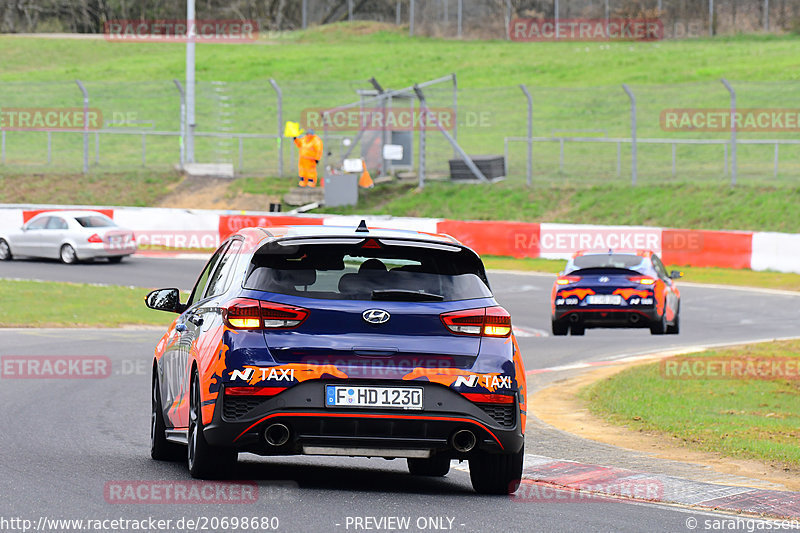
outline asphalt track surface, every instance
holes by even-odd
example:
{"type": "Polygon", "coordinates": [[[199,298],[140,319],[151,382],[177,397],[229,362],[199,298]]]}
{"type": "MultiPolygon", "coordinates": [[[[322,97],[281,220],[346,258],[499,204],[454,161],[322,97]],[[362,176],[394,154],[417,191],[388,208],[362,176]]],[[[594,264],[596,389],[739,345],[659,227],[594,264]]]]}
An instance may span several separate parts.
{"type": "MultiPolygon", "coordinates": [[[[277,517],[280,531],[384,531],[387,524],[357,520],[408,517],[411,531],[689,531],[686,521],[725,517],[677,507],[622,501],[585,502],[555,495],[534,501],[474,495],[466,471],[455,469],[445,478],[435,479],[410,476],[402,460],[296,457],[270,459],[243,454],[231,480],[247,480],[257,486],[257,502],[248,504],[214,503],[183,504],[113,503],[106,498],[106,489],[132,479],[156,483],[189,481],[184,464],[156,462],[149,459],[149,372],[153,348],[162,331],[154,330],[0,330],[0,355],[96,355],[110,358],[112,374],[104,379],[2,379],[0,423],[4,429],[0,434],[0,531],[16,530],[2,519],[23,518],[38,526],[39,519],[172,519],[170,531],[185,531],[175,526],[180,518],[227,517],[277,517]]],[[[489,274],[497,300],[511,312],[516,325],[529,335],[519,338],[528,371],[579,362],[608,360],[624,355],[681,347],[794,336],[800,332],[799,296],[683,285],[682,332],[677,336],[652,337],[646,330],[588,330],[585,337],[536,336],[549,330],[549,292],[553,276],[489,274]]],[[[52,262],[20,261],[0,264],[0,278],[25,278],[190,289],[203,261],[135,258],[116,266],[103,263],[67,266],[52,262]]],[[[529,430],[526,452],[567,459],[557,450],[542,448],[529,430]]],[[[557,372],[531,375],[530,388],[534,390],[557,378],[557,372]]],[[[209,522],[207,531],[226,530],[209,522]]],[[[44,531],[72,531],[65,526],[44,531]]],[[[165,327],[171,316],[165,313],[165,327]]]]}

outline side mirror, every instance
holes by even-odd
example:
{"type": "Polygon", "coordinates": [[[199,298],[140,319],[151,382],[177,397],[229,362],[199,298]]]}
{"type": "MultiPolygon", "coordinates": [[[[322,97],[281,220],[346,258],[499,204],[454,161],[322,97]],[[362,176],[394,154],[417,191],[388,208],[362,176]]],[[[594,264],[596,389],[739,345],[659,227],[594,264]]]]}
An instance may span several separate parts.
{"type": "Polygon", "coordinates": [[[180,303],[180,291],[176,288],[170,288],[166,289],[158,289],[151,292],[145,297],[145,303],[148,308],[165,311],[178,313],[182,313],[185,309],[184,305],[180,303]]]}
{"type": "Polygon", "coordinates": [[[670,274],[670,279],[676,280],[681,278],[684,276],[683,272],[675,270],[672,270],[670,274]]]}

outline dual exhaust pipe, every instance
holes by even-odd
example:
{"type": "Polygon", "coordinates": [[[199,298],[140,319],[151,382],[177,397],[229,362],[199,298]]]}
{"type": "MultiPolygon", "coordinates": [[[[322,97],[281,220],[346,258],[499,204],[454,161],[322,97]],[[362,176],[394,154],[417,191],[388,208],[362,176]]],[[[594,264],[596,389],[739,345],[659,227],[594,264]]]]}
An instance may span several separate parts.
{"type": "MultiPolygon", "coordinates": [[[[279,447],[285,445],[290,439],[291,433],[289,429],[285,424],[279,423],[275,423],[268,426],[264,431],[264,439],[267,444],[273,447],[279,447]]],[[[455,432],[450,439],[450,443],[454,450],[460,453],[467,453],[473,450],[477,443],[477,437],[472,430],[462,429],[455,432]]]]}
{"type": "Polygon", "coordinates": [[[282,446],[288,442],[291,434],[289,428],[285,425],[281,423],[274,423],[267,427],[264,432],[264,439],[269,446],[278,447],[282,446]]]}
{"type": "Polygon", "coordinates": [[[450,439],[450,444],[457,452],[466,453],[472,450],[477,445],[477,436],[470,430],[462,429],[455,432],[450,439]]]}

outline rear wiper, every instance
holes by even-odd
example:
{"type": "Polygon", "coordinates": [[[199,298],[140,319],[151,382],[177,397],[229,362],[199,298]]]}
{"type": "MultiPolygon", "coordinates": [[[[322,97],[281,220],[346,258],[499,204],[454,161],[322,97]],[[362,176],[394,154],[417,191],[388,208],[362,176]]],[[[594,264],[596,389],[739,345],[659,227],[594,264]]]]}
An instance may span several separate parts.
{"type": "Polygon", "coordinates": [[[444,301],[444,296],[437,294],[428,293],[423,291],[418,291],[399,289],[388,289],[384,290],[372,290],[372,300],[393,301],[444,301]]]}

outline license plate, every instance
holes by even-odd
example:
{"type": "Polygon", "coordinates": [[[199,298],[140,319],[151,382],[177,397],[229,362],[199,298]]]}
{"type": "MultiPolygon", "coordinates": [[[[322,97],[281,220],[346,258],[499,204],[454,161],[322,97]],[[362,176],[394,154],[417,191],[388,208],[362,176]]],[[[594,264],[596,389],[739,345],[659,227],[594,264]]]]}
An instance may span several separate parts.
{"type": "Polygon", "coordinates": [[[423,406],[423,389],[416,387],[391,387],[369,386],[348,386],[326,385],[326,406],[333,407],[378,408],[393,408],[398,409],[421,410],[423,406]]]}
{"type": "Polygon", "coordinates": [[[587,303],[591,305],[620,305],[622,301],[621,295],[589,295],[587,299],[587,303]]]}

